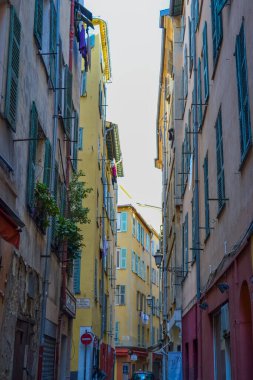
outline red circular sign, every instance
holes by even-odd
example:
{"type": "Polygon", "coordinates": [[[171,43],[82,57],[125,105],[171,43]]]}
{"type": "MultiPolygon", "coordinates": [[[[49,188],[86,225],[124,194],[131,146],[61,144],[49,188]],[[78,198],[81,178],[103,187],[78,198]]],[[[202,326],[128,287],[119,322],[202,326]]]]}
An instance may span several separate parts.
{"type": "Polygon", "coordinates": [[[82,344],[84,345],[88,345],[92,343],[93,337],[91,333],[85,333],[83,334],[82,334],[80,339],[82,344]]]}

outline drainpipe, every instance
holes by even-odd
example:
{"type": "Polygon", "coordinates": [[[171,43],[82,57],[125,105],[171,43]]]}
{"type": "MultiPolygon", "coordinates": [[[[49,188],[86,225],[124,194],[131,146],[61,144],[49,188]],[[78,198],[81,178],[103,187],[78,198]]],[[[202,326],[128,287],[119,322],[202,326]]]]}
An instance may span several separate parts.
{"type": "MultiPolygon", "coordinates": [[[[38,371],[38,380],[42,380],[42,364],[43,360],[44,340],[45,331],[46,313],[48,291],[49,281],[50,267],[51,249],[52,227],[52,218],[50,218],[50,225],[47,232],[46,254],[45,255],[43,279],[42,302],[40,334],[40,346],[39,350],[38,371]]],[[[54,92],[54,115],[58,115],[58,96],[59,94],[57,89],[59,86],[59,54],[60,16],[60,0],[56,0],[56,11],[57,15],[56,26],[56,71],[55,78],[56,88],[54,92]]],[[[58,118],[54,117],[53,120],[53,142],[52,146],[51,167],[52,169],[50,175],[50,188],[49,188],[51,195],[54,195],[55,169],[56,157],[56,153],[58,133],[58,118]]]]}
{"type": "Polygon", "coordinates": [[[197,314],[197,322],[196,327],[197,331],[198,345],[199,367],[198,374],[198,379],[202,379],[202,363],[201,352],[202,336],[201,317],[199,305],[201,296],[200,285],[200,245],[199,222],[199,168],[198,145],[198,133],[197,94],[197,68],[196,45],[196,36],[194,36],[193,53],[193,64],[194,80],[193,103],[195,104],[194,109],[194,118],[193,139],[194,143],[193,145],[194,163],[195,161],[194,170],[195,174],[194,189],[194,196],[195,216],[194,220],[195,224],[195,234],[194,247],[196,254],[196,282],[197,314]]]}
{"type": "MultiPolygon", "coordinates": [[[[150,289],[149,289],[151,300],[151,305],[150,322],[150,346],[152,346],[153,342],[153,307],[154,309],[155,305],[153,305],[153,301],[152,282],[152,243],[153,233],[151,233],[151,237],[150,252],[150,263],[149,261],[150,269],[150,279],[149,277],[150,285],[150,289]]],[[[153,364],[152,360],[153,356],[152,351],[150,354],[150,369],[152,372],[153,364]]]]}

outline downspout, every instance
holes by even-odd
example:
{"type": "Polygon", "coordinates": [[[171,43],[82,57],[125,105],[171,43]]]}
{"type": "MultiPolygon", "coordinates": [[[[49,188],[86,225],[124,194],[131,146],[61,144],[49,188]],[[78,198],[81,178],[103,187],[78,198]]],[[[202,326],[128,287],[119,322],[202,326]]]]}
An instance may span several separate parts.
{"type": "MultiPolygon", "coordinates": [[[[151,304],[150,323],[150,346],[154,345],[153,344],[153,307],[154,309],[155,305],[153,305],[153,301],[152,282],[152,239],[154,234],[151,231],[151,235],[150,254],[150,264],[149,262],[150,268],[150,279],[149,277],[150,285],[150,291],[149,289],[151,300],[152,300],[151,304]]],[[[152,360],[153,356],[152,351],[150,354],[150,369],[152,372],[153,364],[152,360]]]]}
{"type": "Polygon", "coordinates": [[[193,99],[194,109],[194,127],[193,129],[194,151],[193,151],[195,163],[194,168],[195,175],[194,188],[194,198],[195,216],[194,214],[195,232],[194,247],[196,254],[195,253],[196,261],[196,287],[197,309],[196,313],[197,321],[196,327],[197,331],[198,345],[199,366],[198,373],[198,379],[202,379],[202,361],[201,354],[202,334],[201,317],[199,305],[200,301],[201,294],[200,287],[200,245],[199,222],[199,168],[198,145],[198,118],[197,109],[198,111],[197,102],[197,68],[196,45],[196,37],[194,34],[193,55],[193,61],[194,83],[193,99]]]}
{"type": "MultiPolygon", "coordinates": [[[[50,268],[51,250],[52,226],[52,216],[50,219],[50,225],[47,232],[47,239],[44,270],[43,277],[42,303],[41,318],[40,341],[39,355],[38,366],[38,380],[42,380],[42,369],[43,359],[44,341],[45,329],[46,315],[47,301],[49,281],[50,268]]],[[[59,72],[59,48],[60,26],[60,0],[56,0],[56,15],[57,13],[56,22],[56,67],[55,80],[56,88],[54,94],[54,115],[58,115],[58,102],[59,72]]],[[[52,196],[54,195],[55,172],[56,154],[57,143],[58,133],[58,118],[54,117],[53,120],[53,142],[52,146],[51,167],[52,169],[50,173],[50,185],[49,189],[52,196]]]]}

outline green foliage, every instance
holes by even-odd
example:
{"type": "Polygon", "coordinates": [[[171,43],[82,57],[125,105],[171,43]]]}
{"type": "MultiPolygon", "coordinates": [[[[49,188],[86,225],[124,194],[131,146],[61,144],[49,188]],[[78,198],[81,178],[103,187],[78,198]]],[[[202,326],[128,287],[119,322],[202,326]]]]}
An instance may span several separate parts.
{"type": "Polygon", "coordinates": [[[63,215],[59,215],[56,220],[56,235],[59,241],[67,241],[68,249],[68,257],[73,258],[77,258],[80,254],[81,249],[84,245],[83,240],[83,236],[80,229],[77,225],[77,223],[84,224],[90,223],[88,216],[89,208],[83,206],[83,201],[93,189],[85,187],[86,183],[79,181],[79,177],[83,177],[86,175],[81,171],[78,172],[73,174],[73,176],[69,184],[68,201],[69,199],[68,208],[68,217],[64,217],[63,215]]]}
{"type": "Polygon", "coordinates": [[[49,217],[54,217],[58,215],[59,213],[59,209],[56,202],[54,198],[50,193],[47,186],[43,183],[39,182],[37,182],[35,188],[35,205],[34,216],[39,225],[40,228],[44,231],[49,225],[49,217]]]}

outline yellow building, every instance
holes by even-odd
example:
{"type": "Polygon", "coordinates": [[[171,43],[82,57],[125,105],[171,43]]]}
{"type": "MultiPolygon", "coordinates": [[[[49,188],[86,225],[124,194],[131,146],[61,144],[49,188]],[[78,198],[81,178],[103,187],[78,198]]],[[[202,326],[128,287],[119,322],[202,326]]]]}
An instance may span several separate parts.
{"type": "Polygon", "coordinates": [[[91,378],[91,375],[106,375],[108,379],[113,379],[114,355],[114,340],[113,336],[114,320],[114,307],[116,236],[117,231],[116,226],[117,179],[113,170],[112,163],[117,166],[117,176],[123,176],[120,146],[117,125],[106,121],[106,83],[110,78],[110,68],[107,31],[106,24],[102,21],[97,20],[93,22],[99,25],[99,33],[90,37],[92,67],[90,72],[82,71],[82,80],[81,93],[78,168],[85,173],[85,182],[92,190],[85,202],[89,210],[90,223],[81,227],[83,232],[85,245],[82,250],[80,258],[75,260],[74,271],[74,290],[77,301],[77,311],[73,331],[72,359],[71,368],[71,378],[78,379],[91,378]],[[88,339],[91,335],[91,342],[86,345],[88,339]]]}
{"type": "Polygon", "coordinates": [[[155,373],[156,379],[159,379],[161,374],[161,356],[152,352],[157,347],[161,337],[161,331],[160,314],[161,310],[160,273],[155,264],[155,260],[153,256],[159,248],[159,237],[156,231],[151,227],[147,223],[132,205],[118,206],[117,222],[118,238],[117,258],[116,263],[117,270],[116,273],[116,288],[115,301],[116,305],[115,324],[116,368],[116,376],[117,380],[126,379],[131,378],[134,371],[140,369],[151,370],[155,373]]]}

